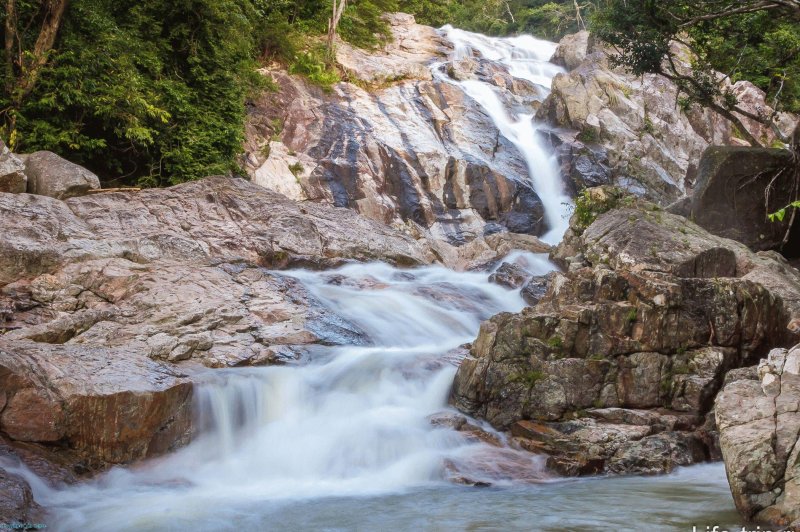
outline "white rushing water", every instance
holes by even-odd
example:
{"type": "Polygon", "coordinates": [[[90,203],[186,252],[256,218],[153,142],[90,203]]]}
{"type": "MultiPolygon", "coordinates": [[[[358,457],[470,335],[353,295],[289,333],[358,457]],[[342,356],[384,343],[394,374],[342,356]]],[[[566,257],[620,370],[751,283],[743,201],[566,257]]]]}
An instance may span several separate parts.
{"type": "MultiPolygon", "coordinates": [[[[75,487],[53,489],[20,468],[10,468],[30,478],[37,500],[54,511],[50,530],[95,530],[228,529],[227,521],[250,513],[262,503],[334,496],[367,496],[441,483],[451,474],[444,464],[463,464],[457,470],[477,480],[503,483],[503,475],[492,471],[492,460],[514,460],[514,467],[535,476],[542,468],[535,456],[475,442],[450,429],[433,425],[428,417],[444,410],[456,367],[445,356],[456,347],[475,338],[481,321],[500,311],[519,311],[525,304],[518,293],[488,282],[488,273],[457,273],[438,266],[404,271],[379,263],[347,266],[332,272],[289,271],[322,303],[366,332],[372,345],[320,349],[305,364],[208,372],[207,383],[196,387],[197,423],[200,433],[188,447],[172,455],[131,469],[117,468],[88,483],[75,487]]],[[[537,275],[552,269],[545,257],[518,253],[512,259],[537,275]]]]}
{"type": "MultiPolygon", "coordinates": [[[[449,80],[449,82],[458,84],[464,92],[479,104],[490,117],[502,135],[514,144],[525,159],[532,184],[543,205],[548,231],[541,237],[543,241],[553,244],[559,243],[568,227],[571,200],[565,193],[558,163],[552,150],[537,132],[541,125],[535,121],[533,113],[514,114],[503,101],[496,85],[477,79],[469,79],[462,81],[449,80]]],[[[441,31],[454,44],[454,59],[459,60],[473,57],[475,53],[481,58],[498,63],[507,69],[513,77],[530,82],[537,86],[542,95],[549,93],[553,77],[564,70],[549,62],[556,48],[556,44],[526,35],[507,38],[494,38],[445,26],[441,31]]],[[[439,79],[448,79],[440,74],[439,79]]]]}

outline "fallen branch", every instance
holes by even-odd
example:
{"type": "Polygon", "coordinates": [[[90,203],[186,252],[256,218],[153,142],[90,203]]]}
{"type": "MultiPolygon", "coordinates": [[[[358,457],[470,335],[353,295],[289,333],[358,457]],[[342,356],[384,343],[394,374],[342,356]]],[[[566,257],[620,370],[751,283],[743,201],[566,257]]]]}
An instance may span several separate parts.
{"type": "Polygon", "coordinates": [[[142,189],[139,187],[116,187],[118,188],[96,189],[91,189],[87,191],[87,194],[114,193],[112,192],[137,192],[142,189]]]}

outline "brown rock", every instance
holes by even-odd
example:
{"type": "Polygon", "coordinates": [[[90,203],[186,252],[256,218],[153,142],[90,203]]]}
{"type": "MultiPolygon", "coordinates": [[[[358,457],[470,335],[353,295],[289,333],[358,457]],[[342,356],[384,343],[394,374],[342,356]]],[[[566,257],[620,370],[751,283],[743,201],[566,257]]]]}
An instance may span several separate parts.
{"type": "Polygon", "coordinates": [[[512,289],[516,289],[520,288],[527,283],[531,276],[526,270],[517,264],[505,262],[493,273],[489,276],[489,281],[512,289]]]}
{"type": "Polygon", "coordinates": [[[753,253],[740,244],[711,235],[682,218],[664,213],[650,204],[630,200],[598,190],[594,196],[613,206],[586,228],[577,227],[577,215],[564,242],[552,254],[570,267],[567,273],[554,273],[543,299],[518,314],[499,314],[485,323],[456,375],[450,401],[459,409],[512,432],[523,448],[552,455],[551,466],[564,473],[579,474],[595,471],[600,460],[604,471],[619,473],[671,471],[674,467],[708,459],[717,453],[716,433],[706,421],[727,371],[750,364],[787,337],[784,329],[790,318],[781,298],[797,291],[796,272],[784,271],[781,263],[753,253]],[[755,270],[772,283],[769,289],[749,279],[755,270]],[[524,433],[519,428],[531,422],[524,433]]]}
{"type": "Polygon", "coordinates": [[[9,403],[2,415],[2,430],[13,439],[47,444],[59,439],[82,456],[95,468],[109,463],[125,463],[166,452],[187,441],[191,420],[191,384],[168,366],[150,360],[140,354],[125,349],[97,348],[37,343],[18,340],[11,342],[4,339],[0,344],[0,372],[4,388],[10,395],[9,403]]]}
{"type": "Polygon", "coordinates": [[[65,431],[65,417],[61,403],[46,396],[44,392],[33,388],[25,388],[15,392],[11,397],[5,410],[0,418],[0,428],[10,437],[15,440],[31,442],[55,442],[63,438],[65,431]]]}

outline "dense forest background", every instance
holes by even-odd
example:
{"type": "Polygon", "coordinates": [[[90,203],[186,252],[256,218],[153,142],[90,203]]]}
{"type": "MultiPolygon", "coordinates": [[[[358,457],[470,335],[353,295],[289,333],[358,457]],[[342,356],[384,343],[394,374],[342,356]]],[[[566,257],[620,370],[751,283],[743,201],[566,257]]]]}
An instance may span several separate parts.
{"type": "MultiPolygon", "coordinates": [[[[255,70],[264,63],[280,62],[290,71],[326,88],[340,79],[326,43],[332,0],[6,0],[3,13],[3,91],[0,100],[0,137],[18,153],[48,148],[96,171],[107,183],[161,186],[221,173],[236,173],[243,137],[246,99],[256,91],[270,90],[269,82],[255,70]]],[[[796,0],[727,2],[720,0],[660,2],[641,0],[349,0],[337,29],[341,38],[361,48],[377,47],[389,34],[381,15],[388,11],[413,12],[421,23],[439,26],[446,24],[494,35],[528,33],[553,40],[588,26],[621,49],[620,63],[637,72],[659,71],[669,40],[679,38],[695,49],[698,75],[684,81],[687,96],[705,104],[721,102],[724,109],[726,95],[716,93],[712,82],[705,92],[693,82],[703,83],[711,69],[721,70],[734,79],[749,79],[768,92],[779,108],[800,111],[800,5],[796,0]]]]}

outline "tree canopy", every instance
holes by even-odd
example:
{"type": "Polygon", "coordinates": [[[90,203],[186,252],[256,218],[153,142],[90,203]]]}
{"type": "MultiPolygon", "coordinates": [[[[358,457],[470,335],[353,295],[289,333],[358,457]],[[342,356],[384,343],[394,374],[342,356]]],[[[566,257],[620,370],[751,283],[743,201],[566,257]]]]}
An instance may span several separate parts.
{"type": "MultiPolygon", "coordinates": [[[[246,96],[267,82],[256,73],[257,60],[276,60],[324,85],[339,79],[325,59],[323,37],[329,15],[330,0],[69,0],[7,0],[3,16],[4,48],[3,89],[0,99],[0,133],[15,151],[26,152],[47,148],[95,170],[106,182],[166,185],[218,173],[236,172],[243,139],[246,96]]],[[[364,47],[374,46],[389,29],[380,17],[384,11],[396,8],[394,0],[350,0],[338,30],[342,37],[364,47]]]]}
{"type": "Polygon", "coordinates": [[[734,122],[750,143],[757,146],[761,141],[753,137],[742,124],[738,117],[747,117],[768,125],[773,123],[774,115],[748,113],[740,107],[729,85],[722,82],[717,73],[722,72],[732,83],[746,78],[767,92],[768,100],[776,111],[800,111],[800,0],[676,0],[668,2],[653,0],[607,0],[593,19],[593,30],[604,40],[617,48],[616,62],[639,74],[648,72],[661,74],[675,81],[683,94],[691,100],[714,110],[734,122]],[[669,45],[673,41],[681,42],[693,52],[692,71],[683,68],[674,48],[669,45]]]}
{"type": "MultiPolygon", "coordinates": [[[[18,152],[50,149],[92,169],[107,182],[159,186],[219,173],[237,172],[245,121],[245,102],[249,94],[269,83],[255,72],[259,63],[280,61],[290,71],[326,88],[340,79],[328,52],[326,36],[334,2],[328,0],[6,0],[0,27],[4,37],[0,123],[0,136],[18,152]]],[[[724,72],[733,81],[749,79],[767,92],[776,109],[800,111],[800,0],[448,0],[337,0],[342,13],[336,29],[340,37],[364,49],[379,45],[389,35],[383,12],[399,10],[415,14],[420,22],[436,26],[447,24],[495,35],[527,33],[556,40],[587,25],[620,50],[617,60],[635,72],[659,72],[675,80],[687,97],[735,119],[736,103],[717,81],[714,71],[724,72]],[[697,54],[692,74],[671,67],[670,40],[681,40],[697,54]]]]}

